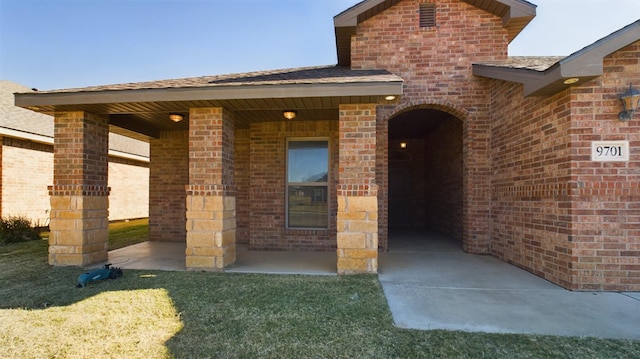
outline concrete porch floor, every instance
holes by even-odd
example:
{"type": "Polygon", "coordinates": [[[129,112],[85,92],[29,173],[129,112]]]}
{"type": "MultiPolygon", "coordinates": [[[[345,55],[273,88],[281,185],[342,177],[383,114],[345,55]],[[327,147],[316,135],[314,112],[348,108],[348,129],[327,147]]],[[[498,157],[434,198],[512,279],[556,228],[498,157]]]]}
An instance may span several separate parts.
{"type": "MultiPolygon", "coordinates": [[[[390,231],[390,251],[379,253],[379,279],[397,327],[426,330],[438,329],[496,333],[518,333],[569,336],[587,336],[610,338],[640,339],[640,293],[584,292],[571,292],[545,280],[490,256],[463,253],[459,245],[446,236],[426,231],[390,231]]],[[[246,245],[238,245],[236,263],[224,271],[240,273],[336,275],[336,252],[297,252],[249,251],[246,245]]],[[[109,252],[109,263],[124,269],[169,270],[185,270],[185,243],[146,242],[109,252]]]]}
{"type": "MultiPolygon", "coordinates": [[[[225,269],[225,272],[244,273],[291,274],[325,275],[336,275],[337,270],[335,252],[310,252],[262,251],[249,251],[247,245],[241,244],[237,246],[236,261],[231,267],[225,269]]],[[[156,242],[148,241],[109,252],[108,263],[123,269],[161,270],[176,271],[186,270],[185,256],[186,244],[182,242],[156,242]]]]}

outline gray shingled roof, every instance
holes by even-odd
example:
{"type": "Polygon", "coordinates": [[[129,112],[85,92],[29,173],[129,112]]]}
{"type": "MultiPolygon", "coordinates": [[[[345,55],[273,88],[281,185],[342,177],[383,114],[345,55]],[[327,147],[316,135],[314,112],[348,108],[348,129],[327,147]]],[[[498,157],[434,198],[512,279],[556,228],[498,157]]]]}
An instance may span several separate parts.
{"type": "Polygon", "coordinates": [[[401,78],[384,70],[351,70],[349,67],[332,66],[319,66],[283,69],[219,75],[142,82],[94,86],[81,88],[41,91],[43,93],[91,92],[129,90],[184,88],[224,87],[239,86],[288,85],[315,84],[336,84],[361,83],[387,81],[402,81],[401,78]]]}
{"type": "MultiPolygon", "coordinates": [[[[14,93],[18,93],[35,92],[28,87],[6,80],[0,80],[0,127],[5,129],[12,130],[15,137],[21,138],[29,138],[28,134],[34,134],[50,140],[53,144],[54,126],[54,122],[53,117],[18,107],[14,105],[14,93]],[[22,133],[24,137],[20,136],[22,133]]],[[[133,139],[114,133],[110,133],[109,142],[110,150],[115,151],[114,155],[119,155],[128,154],[148,158],[149,156],[149,147],[148,143],[133,139]]]]}
{"type": "Polygon", "coordinates": [[[15,106],[13,94],[17,92],[33,92],[30,88],[10,81],[0,80],[0,126],[9,129],[32,134],[53,138],[53,121],[52,117],[15,106]]]}

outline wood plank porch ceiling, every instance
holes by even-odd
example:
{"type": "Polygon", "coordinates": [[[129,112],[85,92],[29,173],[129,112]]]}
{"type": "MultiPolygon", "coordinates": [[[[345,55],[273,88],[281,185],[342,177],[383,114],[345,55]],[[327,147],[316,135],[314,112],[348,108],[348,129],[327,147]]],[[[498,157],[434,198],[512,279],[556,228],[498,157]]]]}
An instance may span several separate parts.
{"type": "Polygon", "coordinates": [[[247,128],[253,121],[283,121],[283,110],[296,110],[298,114],[295,121],[338,119],[339,104],[366,103],[388,104],[396,102],[402,93],[403,82],[401,78],[386,71],[373,70],[357,71],[335,66],[325,66],[214,76],[111,85],[16,94],[16,105],[42,113],[51,114],[70,111],[84,111],[109,117],[112,132],[140,139],[159,136],[160,131],[187,129],[189,108],[204,107],[222,107],[233,112],[237,128],[247,128]],[[177,123],[168,120],[171,113],[184,114],[185,121],[177,123]],[[397,96],[395,101],[384,100],[387,95],[397,96]]]}

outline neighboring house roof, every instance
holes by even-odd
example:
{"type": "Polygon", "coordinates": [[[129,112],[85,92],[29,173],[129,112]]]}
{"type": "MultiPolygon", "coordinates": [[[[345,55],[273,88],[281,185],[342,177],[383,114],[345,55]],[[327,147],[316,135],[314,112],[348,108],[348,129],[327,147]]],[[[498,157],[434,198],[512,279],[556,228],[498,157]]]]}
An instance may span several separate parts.
{"type": "MultiPolygon", "coordinates": [[[[49,144],[53,144],[54,130],[54,121],[52,116],[47,115],[27,110],[14,105],[14,93],[35,93],[37,92],[25,86],[6,80],[0,80],[0,136],[5,136],[49,144]]],[[[143,142],[112,133],[109,139],[110,155],[143,161],[148,161],[149,153],[149,147],[148,143],[143,142]]]]}
{"type": "Polygon", "coordinates": [[[109,116],[110,123],[130,134],[136,133],[156,138],[161,130],[185,129],[187,120],[177,124],[167,120],[170,113],[188,114],[190,107],[223,107],[234,111],[237,126],[241,127],[256,119],[256,111],[260,111],[259,118],[263,120],[281,119],[283,109],[300,109],[300,119],[325,119],[334,117],[340,104],[357,103],[391,103],[384,98],[389,95],[402,96],[403,79],[384,70],[362,70],[356,71],[337,66],[323,66],[278,70],[134,83],[16,94],[16,105],[43,113],[52,113],[56,111],[83,111],[109,116]]]}
{"type": "Polygon", "coordinates": [[[473,75],[520,83],[524,84],[524,96],[548,96],[559,92],[570,86],[578,85],[597,77],[603,74],[603,62],[605,57],[619,50],[640,40],[640,20],[627,26],[566,57],[511,57],[505,61],[496,61],[473,64],[473,75]]]}
{"type": "MultiPolygon", "coordinates": [[[[353,6],[334,17],[334,22],[338,60],[338,64],[344,66],[350,66],[351,60],[351,36],[356,34],[357,25],[395,5],[402,0],[365,0],[353,6]]],[[[509,41],[513,40],[536,15],[536,5],[524,0],[460,0],[502,18],[503,25],[508,31],[509,41]]]]}
{"type": "Polygon", "coordinates": [[[0,80],[0,133],[7,135],[9,132],[17,136],[34,140],[45,141],[53,138],[54,125],[51,116],[38,113],[21,108],[14,105],[14,101],[13,94],[17,92],[34,92],[33,90],[25,86],[10,81],[0,80]]]}

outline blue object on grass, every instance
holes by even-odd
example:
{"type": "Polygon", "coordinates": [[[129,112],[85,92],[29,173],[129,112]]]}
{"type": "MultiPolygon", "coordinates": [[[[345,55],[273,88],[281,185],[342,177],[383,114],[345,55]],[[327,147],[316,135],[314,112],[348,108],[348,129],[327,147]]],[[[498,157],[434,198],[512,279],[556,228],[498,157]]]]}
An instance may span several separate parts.
{"type": "Polygon", "coordinates": [[[102,268],[97,269],[81,274],[78,278],[78,283],[77,287],[81,288],[85,287],[87,283],[109,279],[114,279],[119,277],[123,275],[122,269],[118,268],[110,268],[111,264],[107,264],[102,268]]]}

